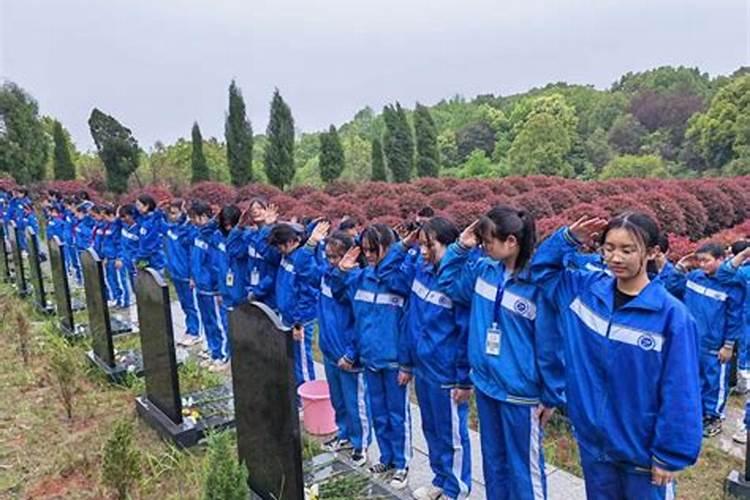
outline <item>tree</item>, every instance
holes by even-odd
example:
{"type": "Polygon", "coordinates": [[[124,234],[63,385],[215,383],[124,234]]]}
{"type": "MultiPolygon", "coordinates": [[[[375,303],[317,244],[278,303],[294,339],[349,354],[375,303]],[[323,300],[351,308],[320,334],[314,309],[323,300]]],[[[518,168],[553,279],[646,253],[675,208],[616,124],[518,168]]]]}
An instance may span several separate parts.
{"type": "Polygon", "coordinates": [[[573,168],[564,160],[572,147],[570,131],[552,115],[545,113],[540,113],[530,117],[514,140],[508,154],[512,175],[531,175],[535,174],[554,175],[569,177],[573,174],[573,168]]]}
{"type": "Polygon", "coordinates": [[[229,88],[229,109],[225,121],[225,136],[227,147],[227,158],[232,184],[236,186],[242,186],[253,180],[253,135],[251,123],[246,117],[246,107],[241,91],[233,79],[229,88]]]}
{"type": "Polygon", "coordinates": [[[232,435],[227,431],[211,433],[208,437],[208,449],[204,463],[202,492],[201,499],[206,500],[246,500],[250,493],[247,482],[248,476],[247,468],[237,460],[235,450],[236,446],[233,442],[232,435]]]}
{"type": "Polygon", "coordinates": [[[618,116],[608,133],[608,140],[610,145],[618,152],[622,154],[638,154],[647,131],[631,114],[618,116]]]}
{"type": "Polygon", "coordinates": [[[13,176],[19,184],[26,184],[30,182],[43,180],[45,172],[45,166],[49,152],[49,142],[38,113],[38,106],[35,100],[20,87],[11,82],[6,82],[0,88],[0,172],[5,172],[13,176]]]}
{"type": "Polygon", "coordinates": [[[266,133],[268,141],[265,151],[264,166],[269,182],[280,189],[290,184],[295,175],[294,152],[294,121],[289,107],[285,102],[276,88],[271,103],[270,117],[266,133]]]}
{"type": "Polygon", "coordinates": [[[456,144],[458,155],[460,161],[466,161],[471,154],[477,149],[483,151],[486,155],[491,156],[495,148],[496,139],[495,132],[489,124],[482,120],[467,125],[461,128],[456,131],[456,144]]]}
{"type": "Polygon", "coordinates": [[[75,180],[75,166],[73,162],[63,128],[59,121],[55,121],[53,130],[54,152],[54,162],[53,164],[54,176],[56,180],[75,180]]]}
{"type": "Polygon", "coordinates": [[[456,139],[456,133],[451,130],[447,130],[438,135],[438,142],[439,156],[442,162],[442,166],[445,168],[452,168],[456,166],[460,163],[456,139]]]}
{"type": "Polygon", "coordinates": [[[607,133],[601,128],[597,128],[586,140],[584,145],[587,157],[597,171],[604,167],[612,158],[612,152],[607,140],[607,133]]]}
{"type": "Polygon", "coordinates": [[[192,146],[191,169],[192,173],[191,182],[194,183],[211,180],[210,179],[209,171],[206,159],[203,152],[203,141],[199,126],[197,122],[195,122],[192,128],[192,146]]]}
{"type": "Polygon", "coordinates": [[[407,119],[406,114],[398,102],[394,106],[385,106],[383,113],[386,126],[383,138],[383,150],[387,166],[391,172],[395,182],[408,182],[411,177],[414,164],[414,141],[411,127],[407,119]]]}
{"type": "Polygon", "coordinates": [[[344,151],[337,131],[335,125],[330,125],[328,132],[321,133],[319,138],[320,144],[319,166],[321,179],[326,183],[332,182],[339,178],[343,171],[345,163],[344,151]]]}
{"type": "Polygon", "coordinates": [[[428,108],[418,103],[417,103],[414,116],[414,120],[416,143],[416,151],[417,155],[416,164],[417,175],[420,177],[437,177],[439,173],[439,157],[437,135],[437,130],[428,108]]]}
{"type": "Polygon", "coordinates": [[[371,181],[380,181],[387,182],[387,177],[385,167],[383,151],[381,143],[379,139],[375,138],[372,142],[371,162],[372,168],[371,181]]]}
{"type": "Polygon", "coordinates": [[[605,179],[633,177],[637,178],[654,177],[667,177],[668,174],[663,161],[660,157],[653,155],[635,156],[637,155],[623,155],[612,160],[602,169],[599,178],[605,179]]]}
{"type": "Polygon", "coordinates": [[[94,107],[88,121],[91,133],[106,172],[107,188],[111,191],[120,194],[126,192],[128,188],[128,180],[131,174],[136,171],[139,161],[140,150],[137,142],[130,130],[122,125],[113,117],[104,113],[98,109],[94,107]]]}

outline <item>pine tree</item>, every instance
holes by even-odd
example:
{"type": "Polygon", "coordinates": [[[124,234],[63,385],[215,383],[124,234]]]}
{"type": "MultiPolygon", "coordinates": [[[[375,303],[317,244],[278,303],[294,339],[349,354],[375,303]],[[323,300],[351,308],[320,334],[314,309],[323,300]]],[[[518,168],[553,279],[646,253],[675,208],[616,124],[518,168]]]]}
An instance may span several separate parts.
{"type": "Polygon", "coordinates": [[[385,168],[383,151],[380,139],[375,138],[372,142],[372,147],[371,160],[372,166],[371,181],[387,181],[387,176],[385,168]]]}
{"type": "Polygon", "coordinates": [[[393,176],[394,182],[408,182],[411,178],[414,162],[414,143],[412,131],[407,119],[405,112],[398,102],[394,106],[386,106],[383,113],[386,126],[383,139],[383,149],[387,165],[393,176]]]}
{"type": "Polygon", "coordinates": [[[417,153],[416,168],[418,177],[437,177],[439,173],[439,157],[436,126],[427,107],[417,103],[414,116],[414,124],[416,140],[416,149],[417,153]]]}
{"type": "Polygon", "coordinates": [[[344,151],[337,131],[335,125],[330,125],[329,131],[320,134],[320,148],[319,163],[321,179],[326,183],[334,182],[341,174],[345,165],[344,151]]]}
{"type": "Polygon", "coordinates": [[[191,182],[194,183],[210,180],[209,172],[207,162],[203,152],[203,141],[199,126],[197,122],[195,122],[192,129],[192,155],[191,162],[192,178],[191,182]]]}
{"type": "Polygon", "coordinates": [[[270,116],[266,134],[268,142],[265,151],[264,166],[269,182],[280,189],[290,184],[295,175],[294,152],[294,121],[289,106],[285,103],[277,88],[272,98],[270,116]]]}
{"type": "Polygon", "coordinates": [[[208,450],[204,470],[202,499],[207,500],[247,500],[249,493],[247,482],[248,474],[246,467],[237,461],[235,447],[231,434],[227,431],[213,433],[208,436],[208,450]]]}
{"type": "Polygon", "coordinates": [[[99,156],[106,170],[107,182],[107,188],[111,191],[119,194],[127,191],[129,177],[138,168],[140,150],[137,142],[129,129],[125,127],[112,117],[95,108],[92,112],[88,122],[99,156]]]}
{"type": "Polygon", "coordinates": [[[252,164],[253,150],[253,135],[251,123],[246,117],[246,110],[245,103],[239,88],[233,79],[229,88],[229,110],[225,120],[225,136],[227,148],[227,158],[232,185],[243,186],[253,180],[252,164]]]}
{"type": "Polygon", "coordinates": [[[56,180],[71,180],[75,179],[75,166],[71,156],[67,141],[61,123],[55,120],[53,131],[54,150],[53,161],[54,176],[56,180]]]}

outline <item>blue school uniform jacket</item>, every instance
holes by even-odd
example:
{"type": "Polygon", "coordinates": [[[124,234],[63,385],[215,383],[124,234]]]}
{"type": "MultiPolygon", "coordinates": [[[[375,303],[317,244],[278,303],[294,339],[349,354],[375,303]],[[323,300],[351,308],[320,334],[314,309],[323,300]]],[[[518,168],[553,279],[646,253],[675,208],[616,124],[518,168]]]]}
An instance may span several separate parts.
{"type": "Polygon", "coordinates": [[[355,345],[358,349],[356,355],[363,366],[371,370],[390,369],[399,369],[399,344],[406,297],[393,292],[380,277],[377,267],[369,266],[363,269],[357,269],[346,272],[336,269],[330,275],[330,286],[335,297],[344,292],[352,305],[355,321],[355,345]]]}
{"type": "Polygon", "coordinates": [[[95,220],[88,214],[77,220],[77,221],[74,225],[74,235],[75,245],[78,251],[84,251],[87,249],[92,247],[94,243],[95,220]]]}
{"type": "Polygon", "coordinates": [[[407,298],[404,327],[399,348],[399,362],[401,370],[409,372],[413,369],[418,376],[442,387],[471,387],[467,346],[467,329],[462,327],[468,323],[468,308],[452,300],[438,285],[438,273],[434,265],[424,261],[416,248],[407,249],[401,242],[392,246],[380,265],[381,278],[392,291],[407,298]]]}
{"type": "Polygon", "coordinates": [[[163,249],[163,238],[165,230],[165,226],[163,213],[159,209],[142,216],[138,220],[139,228],[139,247],[135,259],[136,262],[145,262],[146,265],[156,270],[161,270],[165,268],[166,261],[163,249]]]}
{"type": "Polygon", "coordinates": [[[186,281],[190,278],[190,252],[193,245],[193,241],[195,234],[195,228],[184,215],[178,221],[165,223],[166,232],[164,242],[165,240],[166,265],[170,276],[173,280],[186,281]]]}
{"type": "Polygon", "coordinates": [[[744,314],[745,328],[745,339],[750,333],[750,264],[746,263],[741,265],[736,269],[731,265],[731,261],[727,260],[722,265],[717,273],[717,279],[724,284],[735,282],[738,277],[744,282],[745,286],[744,314]]]}
{"type": "Polygon", "coordinates": [[[281,256],[276,248],[268,244],[268,239],[272,226],[266,225],[258,229],[250,229],[247,239],[248,243],[248,290],[253,296],[253,300],[261,301],[273,309],[277,308],[276,293],[276,277],[281,256]]]}
{"type": "Polygon", "coordinates": [[[477,388],[494,399],[515,404],[535,405],[541,403],[548,407],[561,406],[564,402],[564,377],[562,357],[562,346],[552,306],[536,285],[531,282],[527,270],[510,276],[501,262],[485,257],[469,261],[470,251],[455,243],[448,248],[441,262],[439,284],[455,302],[471,308],[469,324],[468,353],[472,379],[477,388]],[[488,353],[487,334],[494,322],[501,333],[499,356],[488,353]]]}
{"type": "Polygon", "coordinates": [[[687,274],[682,273],[675,268],[669,275],[662,278],[669,291],[683,302],[692,315],[697,325],[698,338],[701,351],[711,353],[717,353],[722,346],[733,346],[738,340],[744,336],[744,314],[745,284],[737,277],[724,283],[715,276],[708,276],[703,270],[694,270],[687,274]]]}
{"type": "Polygon", "coordinates": [[[218,229],[214,234],[215,243],[214,248],[216,252],[216,263],[218,274],[218,287],[226,307],[236,307],[247,300],[247,288],[246,283],[248,254],[247,249],[247,238],[246,231],[239,227],[233,227],[226,236],[218,229]]]}
{"type": "Polygon", "coordinates": [[[134,264],[139,247],[140,229],[136,221],[132,225],[127,226],[123,223],[121,226],[121,255],[120,257],[125,264],[130,267],[134,264]]]}
{"type": "Polygon", "coordinates": [[[303,251],[303,248],[296,248],[290,255],[282,256],[276,277],[276,287],[275,292],[278,309],[283,321],[286,325],[303,324],[315,319],[317,313],[318,287],[315,256],[303,251]]]}
{"type": "Polygon", "coordinates": [[[611,274],[600,253],[575,252],[575,253],[568,255],[566,259],[566,265],[571,268],[574,269],[590,271],[603,272],[611,274]]]}
{"type": "Polygon", "coordinates": [[[193,245],[190,255],[190,266],[191,278],[194,282],[197,290],[202,293],[213,294],[218,293],[218,270],[216,266],[215,250],[211,248],[216,244],[215,237],[215,233],[217,229],[217,223],[212,220],[202,227],[197,227],[194,234],[193,245]]]}
{"type": "Polygon", "coordinates": [[[57,236],[61,242],[65,242],[66,238],[65,233],[65,218],[62,216],[56,216],[54,217],[50,217],[47,222],[47,240],[50,241],[53,237],[57,236]]]}
{"type": "Polygon", "coordinates": [[[121,237],[122,223],[118,218],[112,222],[105,222],[103,229],[103,236],[101,248],[102,251],[100,255],[104,258],[112,260],[121,258],[121,237]]]}
{"type": "Polygon", "coordinates": [[[671,471],[680,470],[696,462],[702,441],[701,401],[695,323],[685,307],[658,282],[652,282],[636,297],[615,312],[614,307],[616,279],[603,273],[565,269],[566,256],[576,251],[577,243],[564,227],[542,243],[532,261],[531,270],[533,279],[558,306],[565,346],[567,408],[579,444],[587,453],[608,462],[648,469],[654,464],[671,471]]]}

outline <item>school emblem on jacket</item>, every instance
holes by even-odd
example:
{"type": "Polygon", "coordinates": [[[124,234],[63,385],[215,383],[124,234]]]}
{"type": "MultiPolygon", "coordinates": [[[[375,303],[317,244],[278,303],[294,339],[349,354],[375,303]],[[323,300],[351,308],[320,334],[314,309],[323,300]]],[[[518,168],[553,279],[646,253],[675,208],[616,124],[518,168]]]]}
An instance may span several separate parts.
{"type": "Polygon", "coordinates": [[[644,350],[648,351],[653,350],[656,346],[656,342],[652,335],[644,334],[638,338],[637,342],[638,346],[644,350]]]}
{"type": "Polygon", "coordinates": [[[522,315],[526,315],[525,314],[529,309],[529,303],[522,299],[518,299],[520,300],[516,300],[513,306],[515,311],[522,315]]]}

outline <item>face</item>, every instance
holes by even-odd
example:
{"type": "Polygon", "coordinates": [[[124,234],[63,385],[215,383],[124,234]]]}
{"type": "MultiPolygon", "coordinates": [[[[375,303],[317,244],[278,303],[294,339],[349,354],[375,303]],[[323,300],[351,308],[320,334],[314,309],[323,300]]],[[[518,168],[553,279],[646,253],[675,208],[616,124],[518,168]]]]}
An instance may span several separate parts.
{"type": "Polygon", "coordinates": [[[362,251],[369,265],[375,266],[381,261],[384,253],[384,249],[380,246],[372,246],[366,242],[363,242],[362,247],[362,251]]]}
{"type": "Polygon", "coordinates": [[[519,254],[520,250],[516,237],[512,235],[509,236],[504,240],[499,239],[490,233],[482,236],[481,240],[482,246],[486,254],[494,260],[504,261],[515,257],[519,254]]]}
{"type": "Polygon", "coordinates": [[[424,260],[430,263],[435,264],[439,263],[446,251],[446,247],[435,238],[435,235],[430,235],[430,238],[424,231],[420,231],[419,238],[420,252],[424,260]]]}
{"type": "Polygon", "coordinates": [[[135,206],[140,213],[145,215],[148,211],[148,206],[140,201],[136,200],[135,206]]]}
{"type": "Polygon", "coordinates": [[[250,207],[249,213],[254,222],[259,223],[257,222],[262,222],[264,215],[265,210],[261,203],[257,202],[253,202],[250,207]]]}
{"type": "Polygon", "coordinates": [[[285,243],[281,244],[278,246],[279,250],[282,254],[287,255],[291,254],[299,245],[299,240],[293,240],[285,243]]]}
{"type": "Polygon", "coordinates": [[[642,243],[628,230],[621,228],[611,229],[607,234],[605,241],[602,247],[603,258],[609,269],[616,278],[621,279],[631,279],[637,276],[642,272],[646,273],[646,261],[655,256],[655,249],[648,251],[644,248],[642,243]]]}
{"type": "Polygon", "coordinates": [[[329,264],[334,268],[338,266],[345,253],[345,252],[341,245],[328,242],[325,248],[326,257],[329,264]]]}
{"type": "Polygon", "coordinates": [[[710,275],[714,275],[720,266],[723,261],[723,259],[715,257],[709,253],[697,253],[696,256],[696,260],[699,266],[706,274],[710,275]]]}
{"type": "Polygon", "coordinates": [[[209,219],[208,220],[208,216],[204,215],[197,215],[193,214],[190,218],[192,223],[197,226],[201,227],[207,224],[209,219]]]}
{"type": "Polygon", "coordinates": [[[121,219],[125,225],[129,226],[133,224],[134,220],[133,219],[130,215],[123,215],[122,214],[121,219]]]}
{"type": "Polygon", "coordinates": [[[168,214],[170,221],[174,222],[178,220],[182,214],[180,208],[171,206],[169,209],[168,214]]]}

